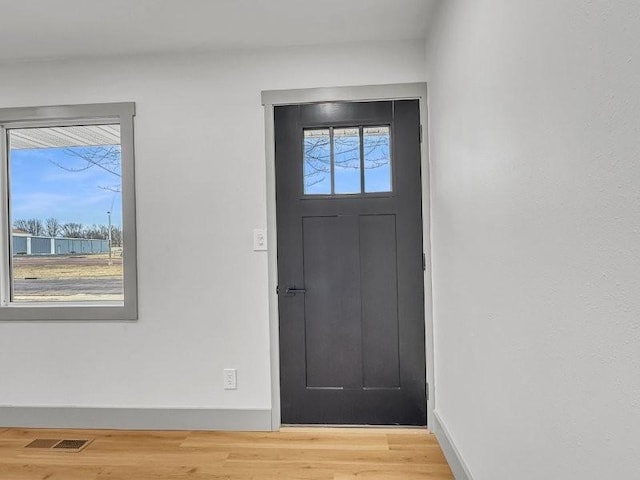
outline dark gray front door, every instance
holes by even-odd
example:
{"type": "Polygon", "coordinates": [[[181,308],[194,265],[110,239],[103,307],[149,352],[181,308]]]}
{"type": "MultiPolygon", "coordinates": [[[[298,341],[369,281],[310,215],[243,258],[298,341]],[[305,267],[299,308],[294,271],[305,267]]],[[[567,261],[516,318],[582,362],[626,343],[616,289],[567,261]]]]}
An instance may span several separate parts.
{"type": "Polygon", "coordinates": [[[426,425],[426,398],[420,151],[420,125],[418,100],[358,103],[330,103],[275,107],[275,127],[280,333],[281,399],[282,423],[289,424],[375,424],[426,425]]]}

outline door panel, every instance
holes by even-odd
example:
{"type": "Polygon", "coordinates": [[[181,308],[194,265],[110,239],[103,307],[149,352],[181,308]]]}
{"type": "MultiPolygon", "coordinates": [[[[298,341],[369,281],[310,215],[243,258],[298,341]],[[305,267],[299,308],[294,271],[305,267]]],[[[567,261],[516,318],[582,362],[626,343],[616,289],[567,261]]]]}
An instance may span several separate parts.
{"type": "Polygon", "coordinates": [[[421,197],[420,180],[419,109],[417,101],[334,103],[275,107],[276,165],[282,416],[283,423],[378,424],[426,425],[426,419],[421,197]],[[296,294],[286,293],[287,287],[296,287],[296,294]]]}
{"type": "Polygon", "coordinates": [[[366,215],[360,217],[360,255],[362,322],[363,388],[399,388],[400,384],[398,334],[397,272],[396,251],[396,228],[394,215],[366,215]]]}
{"type": "Polygon", "coordinates": [[[361,355],[356,345],[360,345],[362,335],[358,324],[348,319],[361,317],[361,305],[359,292],[360,272],[357,251],[358,244],[357,217],[349,216],[335,217],[307,217],[303,219],[304,267],[304,279],[307,292],[303,300],[305,304],[305,319],[307,376],[306,386],[310,388],[337,387],[360,387],[361,355]]]}

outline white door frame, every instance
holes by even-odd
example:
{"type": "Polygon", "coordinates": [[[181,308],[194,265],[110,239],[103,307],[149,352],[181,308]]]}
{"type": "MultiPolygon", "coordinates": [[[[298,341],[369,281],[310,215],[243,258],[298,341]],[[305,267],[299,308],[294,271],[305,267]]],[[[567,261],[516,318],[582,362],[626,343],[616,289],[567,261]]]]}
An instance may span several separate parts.
{"type": "Polygon", "coordinates": [[[396,84],[326,88],[263,91],[262,96],[265,118],[265,129],[267,200],[267,229],[269,304],[272,417],[272,430],[277,431],[281,425],[278,297],[276,293],[278,275],[277,268],[276,182],[275,169],[274,106],[335,101],[372,101],[414,99],[419,99],[422,130],[424,132],[421,153],[423,230],[423,250],[426,256],[426,269],[424,273],[425,325],[427,388],[427,423],[430,428],[435,422],[433,414],[435,407],[433,328],[431,261],[430,203],[429,146],[426,135],[428,131],[427,83],[396,84]]]}

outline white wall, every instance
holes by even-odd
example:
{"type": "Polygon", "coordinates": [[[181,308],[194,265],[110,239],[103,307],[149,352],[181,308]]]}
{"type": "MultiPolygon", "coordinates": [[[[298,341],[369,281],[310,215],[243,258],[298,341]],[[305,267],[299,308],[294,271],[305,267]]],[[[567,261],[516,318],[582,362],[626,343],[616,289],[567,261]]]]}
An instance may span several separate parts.
{"type": "Polygon", "coordinates": [[[271,50],[210,55],[177,56],[0,65],[0,107],[121,101],[135,101],[136,170],[139,259],[139,321],[134,323],[0,323],[0,405],[255,408],[270,408],[270,387],[266,252],[252,252],[252,229],[266,225],[264,124],[260,90],[424,81],[425,59],[423,42],[394,43],[271,50]],[[185,231],[208,237],[209,253],[177,247],[174,240],[185,231]],[[238,391],[222,391],[222,368],[238,368],[238,391]]]}
{"type": "Polygon", "coordinates": [[[428,67],[432,180],[436,409],[476,480],[506,480],[640,478],[639,434],[640,430],[640,3],[630,0],[583,1],[579,0],[444,0],[428,45],[428,67]]]}

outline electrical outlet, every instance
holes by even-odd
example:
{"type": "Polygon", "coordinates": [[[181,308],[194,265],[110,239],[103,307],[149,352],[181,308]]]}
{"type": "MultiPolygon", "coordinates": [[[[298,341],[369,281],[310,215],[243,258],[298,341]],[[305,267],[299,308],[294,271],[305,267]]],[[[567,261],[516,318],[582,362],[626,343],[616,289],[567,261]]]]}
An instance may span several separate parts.
{"type": "Polygon", "coordinates": [[[266,229],[253,229],[253,247],[254,251],[267,251],[267,246],[266,229]]]}
{"type": "Polygon", "coordinates": [[[224,369],[223,374],[223,385],[225,390],[233,390],[237,389],[237,373],[236,369],[224,369]]]}

